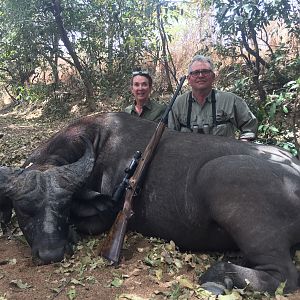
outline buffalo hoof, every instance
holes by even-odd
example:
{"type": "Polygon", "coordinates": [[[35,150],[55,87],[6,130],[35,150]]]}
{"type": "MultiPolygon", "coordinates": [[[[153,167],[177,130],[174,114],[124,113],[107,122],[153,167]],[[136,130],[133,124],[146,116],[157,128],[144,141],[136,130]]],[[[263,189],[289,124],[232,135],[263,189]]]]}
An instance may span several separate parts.
{"type": "Polygon", "coordinates": [[[221,295],[225,294],[226,288],[224,285],[218,283],[212,282],[206,282],[200,286],[202,287],[202,288],[210,292],[215,295],[221,295]]]}
{"type": "Polygon", "coordinates": [[[210,282],[206,282],[202,284],[201,285],[202,288],[210,292],[215,295],[222,295],[226,293],[226,291],[228,291],[232,290],[233,286],[233,282],[231,278],[227,277],[225,277],[223,283],[210,282]]]}

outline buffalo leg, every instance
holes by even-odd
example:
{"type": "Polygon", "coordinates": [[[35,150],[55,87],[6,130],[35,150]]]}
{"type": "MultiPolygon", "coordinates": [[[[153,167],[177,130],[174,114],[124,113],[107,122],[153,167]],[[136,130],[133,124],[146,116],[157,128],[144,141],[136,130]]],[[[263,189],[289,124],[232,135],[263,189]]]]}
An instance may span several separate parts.
{"type": "Polygon", "coordinates": [[[252,269],[225,262],[219,262],[213,266],[206,272],[201,276],[199,280],[201,284],[204,284],[204,287],[211,291],[210,286],[213,287],[217,284],[223,286],[224,288],[228,288],[228,279],[232,282],[236,288],[244,288],[248,285],[257,291],[265,292],[265,291],[273,293],[277,289],[281,282],[287,280],[286,285],[285,292],[292,291],[297,289],[297,279],[298,277],[296,268],[290,263],[290,267],[286,266],[290,271],[288,278],[284,278],[280,279],[281,273],[277,272],[276,270],[272,270],[273,265],[265,266],[265,271],[261,265],[258,269],[252,269]]]}
{"type": "Polygon", "coordinates": [[[285,171],[289,167],[284,165],[280,167],[279,171],[275,172],[272,165],[267,161],[244,155],[234,155],[218,158],[206,164],[201,171],[200,186],[203,191],[203,196],[214,221],[232,237],[249,263],[248,268],[224,262],[215,265],[202,276],[201,283],[210,281],[224,284],[224,279],[229,278],[233,281],[233,285],[239,288],[244,288],[248,281],[255,290],[262,291],[275,292],[279,284],[286,281],[285,291],[292,291],[297,289],[298,279],[298,273],[291,259],[290,250],[293,244],[299,244],[298,234],[300,226],[300,220],[298,214],[299,207],[297,203],[298,185],[298,177],[291,177],[287,181],[285,171]]]}

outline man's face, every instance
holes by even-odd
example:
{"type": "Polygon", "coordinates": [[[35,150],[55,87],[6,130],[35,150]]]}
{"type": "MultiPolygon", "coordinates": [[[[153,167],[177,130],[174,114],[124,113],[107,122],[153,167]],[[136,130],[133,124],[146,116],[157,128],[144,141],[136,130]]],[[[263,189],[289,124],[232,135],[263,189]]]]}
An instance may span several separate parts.
{"type": "Polygon", "coordinates": [[[144,104],[149,98],[149,96],[151,92],[151,88],[149,84],[149,79],[144,76],[137,75],[133,77],[132,82],[131,91],[135,99],[138,104],[144,104]]]}
{"type": "Polygon", "coordinates": [[[211,71],[211,67],[209,63],[206,62],[196,61],[191,65],[189,76],[188,74],[188,81],[192,89],[199,90],[207,90],[211,89],[215,78],[215,74],[211,71]],[[199,72],[196,71],[201,71],[199,72]]]}

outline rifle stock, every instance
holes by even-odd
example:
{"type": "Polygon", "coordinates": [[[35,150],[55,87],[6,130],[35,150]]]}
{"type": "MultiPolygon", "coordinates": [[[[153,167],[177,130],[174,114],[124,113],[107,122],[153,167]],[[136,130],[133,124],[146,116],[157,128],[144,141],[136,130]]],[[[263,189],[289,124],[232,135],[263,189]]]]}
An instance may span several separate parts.
{"type": "Polygon", "coordinates": [[[132,210],[132,202],[134,197],[141,186],[142,180],[154,154],[157,146],[166,126],[169,111],[170,111],[175,100],[185,80],[186,76],[183,76],[180,80],[180,82],[171,100],[162,117],[143,154],[142,155],[134,173],[129,181],[129,186],[126,191],[123,209],[119,212],[115,221],[100,251],[100,255],[116,265],[119,263],[121,249],[123,244],[128,222],[133,213],[132,210]]]}
{"type": "MultiPolygon", "coordinates": [[[[123,244],[126,232],[128,221],[132,213],[131,206],[125,210],[124,208],[119,212],[113,225],[109,233],[101,250],[101,255],[108,260],[114,264],[118,264],[119,262],[121,249],[123,244]]],[[[125,197],[125,203],[129,203],[128,200],[133,197],[132,190],[129,190],[125,197]]]]}

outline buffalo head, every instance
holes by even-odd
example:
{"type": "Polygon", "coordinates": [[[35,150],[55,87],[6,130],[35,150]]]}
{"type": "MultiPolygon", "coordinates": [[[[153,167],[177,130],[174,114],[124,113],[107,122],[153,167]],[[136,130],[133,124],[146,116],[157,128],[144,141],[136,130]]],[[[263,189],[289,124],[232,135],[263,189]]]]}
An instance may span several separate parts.
{"type": "Polygon", "coordinates": [[[5,167],[0,168],[0,209],[6,222],[9,215],[12,203],[16,213],[20,228],[32,249],[32,255],[35,262],[39,264],[45,264],[60,261],[64,258],[64,254],[71,254],[72,250],[70,242],[69,220],[72,195],[81,188],[93,170],[94,164],[94,153],[93,146],[90,141],[85,140],[86,145],[84,154],[75,162],[61,166],[48,166],[47,169],[42,171],[35,168],[34,164],[27,168],[16,169],[5,167]]]}

